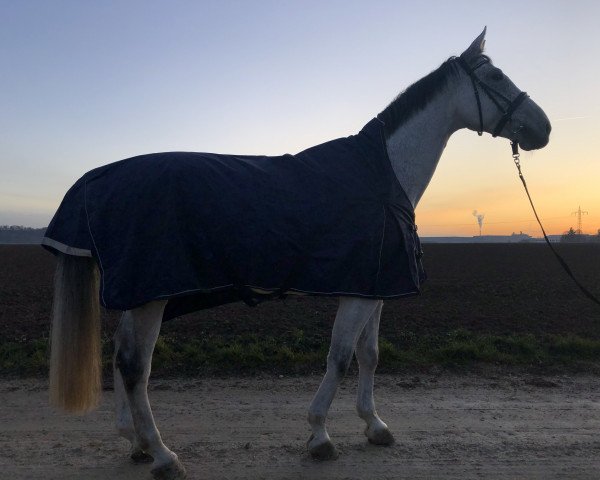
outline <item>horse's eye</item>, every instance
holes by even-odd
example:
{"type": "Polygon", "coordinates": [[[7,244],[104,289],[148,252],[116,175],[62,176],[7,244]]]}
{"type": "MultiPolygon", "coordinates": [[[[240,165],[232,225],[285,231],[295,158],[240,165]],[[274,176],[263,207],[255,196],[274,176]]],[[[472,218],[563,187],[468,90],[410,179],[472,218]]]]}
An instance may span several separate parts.
{"type": "Polygon", "coordinates": [[[499,81],[503,79],[504,77],[503,73],[500,71],[495,71],[492,75],[492,79],[495,81],[499,81]]]}

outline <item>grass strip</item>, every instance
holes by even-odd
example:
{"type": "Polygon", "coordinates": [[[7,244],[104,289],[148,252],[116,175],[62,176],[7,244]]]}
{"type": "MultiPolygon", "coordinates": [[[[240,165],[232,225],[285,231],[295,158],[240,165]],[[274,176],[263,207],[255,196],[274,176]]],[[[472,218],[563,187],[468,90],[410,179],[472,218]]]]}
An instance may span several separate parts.
{"type": "MultiPolygon", "coordinates": [[[[378,371],[390,373],[401,372],[416,368],[442,367],[459,368],[483,364],[503,366],[545,367],[554,368],[566,367],[572,370],[588,370],[590,365],[600,365],[600,340],[570,335],[565,336],[549,335],[540,338],[530,334],[478,334],[464,330],[455,330],[445,334],[420,337],[411,332],[401,332],[393,343],[382,337],[379,342],[380,358],[378,371]]],[[[295,330],[282,337],[259,337],[254,335],[210,336],[202,338],[161,336],[157,343],[153,359],[153,374],[160,375],[248,374],[262,372],[292,374],[324,371],[329,339],[308,336],[301,330],[295,330]]],[[[47,374],[49,346],[47,338],[27,342],[0,341],[0,376],[26,376],[47,374]]],[[[110,372],[112,359],[112,341],[106,339],[103,343],[103,362],[106,370],[110,372]]]]}

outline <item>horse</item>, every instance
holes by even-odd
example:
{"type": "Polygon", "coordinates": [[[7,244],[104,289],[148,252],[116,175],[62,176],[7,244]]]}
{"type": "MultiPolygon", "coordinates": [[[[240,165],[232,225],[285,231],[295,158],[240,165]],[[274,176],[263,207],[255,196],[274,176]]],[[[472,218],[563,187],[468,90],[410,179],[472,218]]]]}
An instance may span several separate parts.
{"type": "MultiPolygon", "coordinates": [[[[191,194],[202,202],[187,214],[202,223],[203,218],[197,210],[219,213],[212,225],[204,224],[199,235],[179,239],[178,248],[161,249],[160,255],[178,255],[192,244],[205,242],[213,253],[181,260],[194,263],[190,275],[206,278],[209,267],[217,278],[208,286],[191,291],[183,282],[175,294],[160,290],[161,285],[180,281],[176,273],[151,264],[149,274],[134,276],[147,263],[145,245],[161,242],[160,222],[151,228],[156,205],[146,206],[147,231],[134,226],[111,227],[111,215],[138,205],[136,198],[126,198],[132,175],[145,175],[137,195],[148,193],[157,205],[165,190],[182,193],[187,172],[197,164],[208,165],[211,178],[222,178],[221,171],[211,170],[217,164],[226,169],[234,164],[245,172],[266,171],[276,163],[281,171],[294,163],[296,157],[237,157],[228,161],[220,156],[176,157],[125,160],[117,166],[93,172],[68,192],[42,243],[58,257],[52,320],[50,372],[50,402],[70,412],[85,412],[98,405],[101,388],[99,304],[124,311],[114,337],[114,384],[117,432],[131,443],[131,458],[136,462],[152,462],[152,475],[158,479],[185,479],[185,469],[175,453],[165,446],[154,421],[147,394],[152,355],[162,321],[185,312],[241,299],[251,304],[263,299],[290,294],[326,295],[340,297],[324,376],[307,413],[312,432],[306,446],[313,458],[327,460],[338,456],[326,428],[327,413],[354,354],[359,364],[357,414],[366,423],[364,434],[373,445],[391,445],[395,438],[376,411],[373,393],[374,373],[378,363],[378,329],[384,300],[419,293],[420,282],[424,279],[420,266],[420,251],[413,212],[430,181],[449,138],[455,132],[463,128],[511,140],[525,150],[541,149],[548,143],[551,127],[547,115],[483,53],[486,28],[460,56],[448,58],[441,66],[403,91],[358,135],[326,145],[317,151],[332,154],[331,162],[340,173],[333,178],[338,203],[349,197],[351,205],[335,210],[342,233],[305,236],[288,233],[295,253],[278,257],[283,272],[276,287],[266,280],[249,281],[244,275],[260,279],[265,268],[278,270],[268,258],[270,246],[251,262],[246,251],[239,255],[222,240],[219,245],[211,235],[216,230],[224,230],[230,240],[236,236],[225,219],[232,204],[227,190],[213,191],[210,182],[191,194]],[[364,183],[381,190],[375,200],[350,192],[364,183]],[[320,245],[319,261],[309,256],[305,247],[295,247],[298,239],[320,245]],[[343,263],[334,255],[341,250],[358,265],[343,263]],[[134,240],[124,245],[119,239],[126,230],[134,240]],[[343,219],[357,210],[359,215],[346,226],[343,219]],[[355,236],[359,245],[345,246],[347,236],[355,236]],[[69,241],[69,236],[86,235],[85,242],[69,241]],[[174,165],[187,165],[184,170],[171,173],[174,165]],[[341,149],[343,160],[333,158],[336,149],[341,149]],[[141,249],[141,260],[128,262],[141,249]],[[127,181],[115,187],[113,183],[124,177],[127,181]],[[160,173],[153,173],[152,165],[160,165],[160,173]],[[116,170],[124,172],[117,178],[113,174],[116,170]],[[120,270],[110,263],[125,265],[120,270]],[[97,207],[103,194],[102,209],[97,207]]],[[[319,183],[326,174],[320,174],[324,162],[310,163],[314,151],[309,149],[298,164],[315,166],[312,171],[291,176],[304,189],[310,183],[319,183]]],[[[283,202],[285,191],[276,203],[285,203],[280,226],[296,215],[297,202],[283,202]]],[[[259,217],[244,213],[229,223],[252,228],[259,217]]],[[[320,212],[311,211],[302,221],[319,221],[320,212]]],[[[176,215],[177,222],[167,225],[169,230],[183,224],[176,215]]],[[[277,241],[259,233],[255,236],[267,242],[277,241]]],[[[263,198],[251,192],[256,202],[263,198]]],[[[278,183],[269,189],[282,190],[278,183]]]]}

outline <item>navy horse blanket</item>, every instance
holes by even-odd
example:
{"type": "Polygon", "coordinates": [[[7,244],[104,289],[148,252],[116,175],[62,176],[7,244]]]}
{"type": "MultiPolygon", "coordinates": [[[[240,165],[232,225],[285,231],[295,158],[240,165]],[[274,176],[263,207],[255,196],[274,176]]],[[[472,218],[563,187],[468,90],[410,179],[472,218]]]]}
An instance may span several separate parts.
{"type": "Polygon", "coordinates": [[[421,250],[414,220],[414,210],[393,172],[387,153],[381,121],[373,119],[356,135],[330,141],[295,154],[273,157],[177,152],[142,155],[109,164],[88,172],[69,189],[47,230],[42,245],[54,253],[94,257],[101,273],[100,303],[109,309],[128,310],[157,299],[169,299],[163,319],[173,318],[189,312],[239,300],[251,304],[291,293],[383,299],[417,294],[425,276],[420,262],[421,250]]]}

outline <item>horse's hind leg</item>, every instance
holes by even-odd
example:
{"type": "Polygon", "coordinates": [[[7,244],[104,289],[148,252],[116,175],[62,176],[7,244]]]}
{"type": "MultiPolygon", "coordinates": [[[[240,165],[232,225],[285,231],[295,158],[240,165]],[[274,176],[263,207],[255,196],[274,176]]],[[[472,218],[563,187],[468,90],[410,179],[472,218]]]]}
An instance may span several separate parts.
{"type": "Polygon", "coordinates": [[[356,355],[359,366],[359,382],[357,398],[357,410],[358,414],[366,423],[365,434],[370,442],[377,445],[390,445],[394,443],[394,438],[387,426],[379,417],[376,411],[373,397],[374,375],[378,360],[378,339],[380,315],[384,303],[380,301],[376,309],[365,326],[359,338],[356,348],[356,355]]]}
{"type": "Polygon", "coordinates": [[[132,419],[136,434],[135,440],[142,451],[152,456],[154,460],[152,473],[155,478],[172,480],[185,478],[185,470],[174,453],[164,445],[154,421],[147,394],[148,380],[151,368],[151,358],[161,325],[162,316],[166,302],[152,302],[125,313],[130,316],[130,320],[123,322],[120,327],[120,344],[116,354],[116,364],[121,375],[124,388],[129,404],[132,419]]]}
{"type": "Polygon", "coordinates": [[[336,392],[338,384],[344,376],[350,364],[360,333],[378,305],[378,301],[354,298],[341,298],[333,329],[330,348],[327,360],[327,371],[309,409],[308,419],[313,433],[308,442],[307,446],[312,456],[318,459],[331,459],[336,457],[337,453],[330,439],[325,426],[326,416],[336,392]]]}
{"type": "Polygon", "coordinates": [[[153,458],[142,450],[139,440],[135,431],[133,420],[125,387],[121,373],[117,365],[116,357],[122,342],[123,332],[132,332],[133,328],[131,312],[127,311],[123,313],[116,332],[114,336],[115,352],[113,360],[114,393],[115,403],[116,425],[119,435],[129,441],[131,445],[131,459],[136,463],[148,463],[153,461],[153,458]]]}

